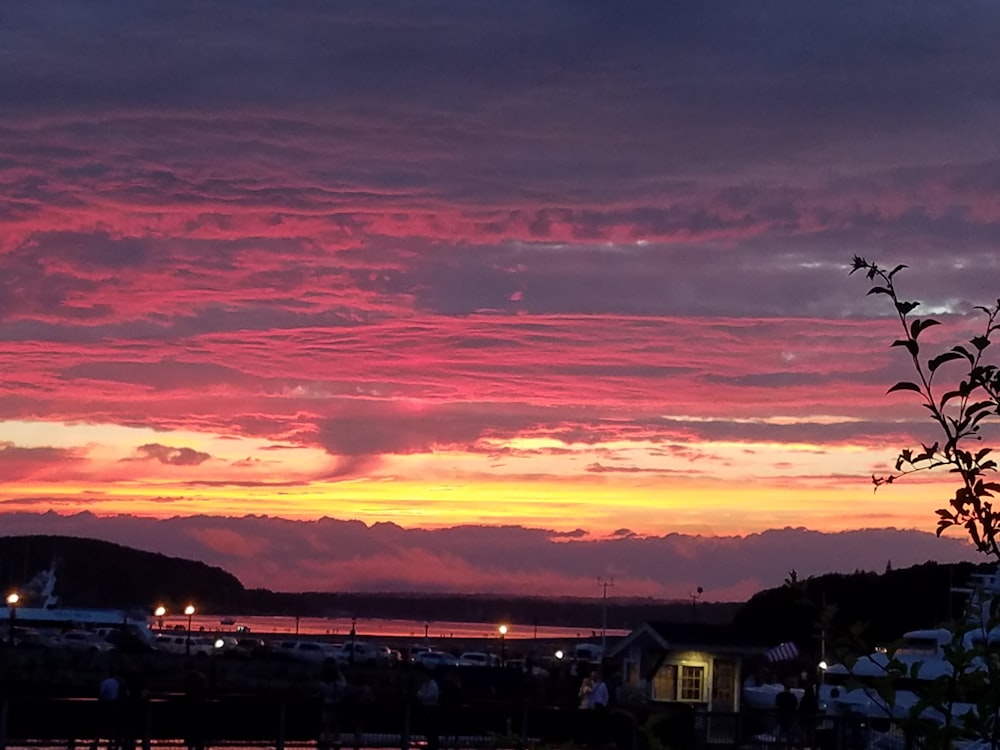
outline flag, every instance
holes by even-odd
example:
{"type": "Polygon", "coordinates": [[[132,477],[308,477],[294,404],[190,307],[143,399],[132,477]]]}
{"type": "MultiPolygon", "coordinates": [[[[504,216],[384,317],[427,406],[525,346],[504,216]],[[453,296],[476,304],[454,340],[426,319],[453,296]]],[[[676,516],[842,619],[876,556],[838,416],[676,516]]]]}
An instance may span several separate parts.
{"type": "Polygon", "coordinates": [[[771,662],[776,662],[792,660],[799,655],[799,651],[793,642],[784,642],[766,652],[767,661],[771,662]]]}

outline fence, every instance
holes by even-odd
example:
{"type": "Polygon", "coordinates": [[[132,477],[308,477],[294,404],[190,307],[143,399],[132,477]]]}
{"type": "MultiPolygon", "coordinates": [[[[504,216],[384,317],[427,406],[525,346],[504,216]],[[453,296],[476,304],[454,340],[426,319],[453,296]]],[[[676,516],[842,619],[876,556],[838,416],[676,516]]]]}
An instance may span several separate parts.
{"type": "MultiPolygon", "coordinates": [[[[108,704],[91,699],[65,698],[11,697],[0,701],[0,749],[31,746],[78,748],[115,746],[128,750],[163,744],[181,744],[193,748],[216,747],[221,745],[264,746],[283,750],[286,745],[316,744],[321,729],[320,706],[316,701],[258,697],[229,696],[198,702],[177,697],[108,704]]],[[[627,749],[637,747],[633,735],[634,721],[626,712],[530,709],[515,705],[493,705],[424,709],[405,703],[379,703],[345,710],[336,721],[341,745],[406,749],[416,744],[457,748],[514,748],[540,744],[565,745],[598,741],[627,749]]]]}
{"type": "MultiPolygon", "coordinates": [[[[772,712],[700,713],[683,704],[656,704],[630,710],[589,711],[534,707],[508,702],[448,708],[424,709],[402,702],[382,702],[345,709],[337,721],[340,746],[408,750],[418,745],[449,748],[613,747],[619,750],[656,750],[660,748],[714,750],[758,748],[762,750],[904,750],[903,737],[890,726],[850,717],[820,717],[813,726],[797,726],[786,732],[778,731],[772,712]]],[[[272,747],[278,750],[305,745],[317,747],[321,726],[319,703],[312,700],[254,696],[226,696],[198,702],[172,697],[107,704],[88,698],[49,698],[25,696],[0,699],[0,750],[25,747],[63,748],[73,750],[111,744],[124,750],[150,750],[154,745],[177,744],[198,750],[218,746],[272,747]]]]}

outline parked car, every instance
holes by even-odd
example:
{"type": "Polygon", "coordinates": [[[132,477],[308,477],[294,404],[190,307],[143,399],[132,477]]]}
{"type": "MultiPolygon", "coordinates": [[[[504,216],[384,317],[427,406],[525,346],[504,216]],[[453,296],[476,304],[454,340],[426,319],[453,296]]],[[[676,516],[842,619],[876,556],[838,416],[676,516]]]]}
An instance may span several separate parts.
{"type": "Polygon", "coordinates": [[[179,655],[209,656],[216,651],[213,639],[200,636],[190,636],[190,645],[188,635],[172,634],[162,634],[155,637],[154,645],[157,650],[179,655]]]}
{"type": "Polygon", "coordinates": [[[469,666],[490,667],[499,665],[499,658],[492,654],[485,652],[465,652],[460,655],[459,661],[460,666],[469,666]]]}
{"type": "Polygon", "coordinates": [[[342,653],[339,647],[313,640],[283,640],[271,649],[271,653],[285,658],[302,661],[321,663],[329,659],[336,661],[341,661],[342,653]]]}
{"type": "Polygon", "coordinates": [[[229,656],[236,656],[243,655],[240,651],[238,639],[233,636],[225,635],[216,635],[213,639],[213,644],[215,648],[215,653],[220,655],[229,656]]]}
{"type": "Polygon", "coordinates": [[[600,645],[589,643],[579,643],[574,646],[573,653],[573,658],[579,661],[598,664],[603,660],[603,650],[600,645]]]}
{"type": "Polygon", "coordinates": [[[263,639],[243,636],[237,638],[236,652],[242,656],[253,657],[259,656],[268,652],[268,648],[267,644],[263,639]]]}
{"type": "Polygon", "coordinates": [[[368,642],[355,640],[344,643],[340,648],[337,658],[341,663],[350,664],[364,664],[372,666],[387,662],[388,649],[377,646],[368,642]]]}
{"type": "Polygon", "coordinates": [[[96,654],[109,652],[115,650],[115,646],[94,632],[83,630],[70,630],[61,634],[56,640],[56,645],[62,648],[75,651],[83,651],[96,654]]]}
{"type": "MultiPolygon", "coordinates": [[[[153,640],[148,632],[131,628],[110,628],[103,637],[106,641],[114,646],[119,653],[128,654],[147,653],[157,650],[153,640]]],[[[100,630],[96,631],[100,636],[100,630]]]]}
{"type": "Polygon", "coordinates": [[[408,653],[408,659],[410,663],[415,664],[418,662],[419,654],[432,650],[430,646],[425,646],[417,645],[409,648],[408,653]]]}
{"type": "Polygon", "coordinates": [[[446,652],[429,649],[418,654],[416,663],[423,668],[433,669],[459,666],[459,660],[453,654],[446,652]]]}
{"type": "Polygon", "coordinates": [[[55,647],[55,641],[47,635],[34,628],[21,626],[15,626],[12,630],[13,636],[11,639],[11,629],[7,628],[4,634],[4,642],[8,643],[12,641],[17,648],[31,650],[46,650],[55,647]]]}

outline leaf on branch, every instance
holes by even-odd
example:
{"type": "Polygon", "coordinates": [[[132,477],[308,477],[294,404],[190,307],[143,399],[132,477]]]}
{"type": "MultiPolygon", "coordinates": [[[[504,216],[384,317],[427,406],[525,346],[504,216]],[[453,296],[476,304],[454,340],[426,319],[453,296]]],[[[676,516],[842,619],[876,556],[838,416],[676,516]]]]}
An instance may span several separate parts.
{"type": "Polygon", "coordinates": [[[910,301],[900,301],[895,303],[895,306],[898,312],[903,315],[906,315],[914,309],[919,306],[920,302],[910,301]]]}
{"type": "Polygon", "coordinates": [[[900,391],[904,390],[909,391],[913,391],[918,393],[922,393],[921,388],[915,383],[907,381],[900,381],[888,389],[887,393],[891,393],[895,391],[900,391]]]}
{"type": "Polygon", "coordinates": [[[974,363],[975,357],[964,347],[960,345],[957,345],[952,348],[952,351],[956,352],[963,356],[972,364],[974,363]]]}
{"type": "Polygon", "coordinates": [[[974,519],[966,522],[965,527],[970,535],[974,543],[977,547],[981,547],[982,543],[978,527],[974,519]]]}
{"type": "Polygon", "coordinates": [[[943,395],[940,401],[940,408],[943,410],[946,404],[951,400],[962,396],[962,393],[959,391],[950,391],[943,395]]]}
{"type": "Polygon", "coordinates": [[[970,340],[970,342],[980,353],[991,344],[990,339],[984,336],[977,336],[970,340]]]}
{"type": "Polygon", "coordinates": [[[922,331],[929,327],[936,325],[940,325],[939,321],[932,319],[914,319],[911,324],[911,335],[913,339],[916,339],[922,331]]]}
{"type": "Polygon", "coordinates": [[[938,369],[944,363],[957,359],[961,359],[963,355],[954,351],[949,351],[935,357],[928,361],[928,368],[932,373],[938,369]]]}
{"type": "Polygon", "coordinates": [[[967,415],[972,415],[984,409],[992,408],[995,404],[991,401],[981,401],[973,404],[967,407],[966,412],[967,415]]]}
{"type": "Polygon", "coordinates": [[[919,345],[914,339],[896,339],[891,346],[893,347],[898,346],[902,346],[906,348],[913,357],[917,357],[919,350],[919,345]]]}
{"type": "Polygon", "coordinates": [[[898,265],[888,273],[888,278],[892,278],[896,273],[908,267],[903,264],[898,265]]]}
{"type": "Polygon", "coordinates": [[[872,288],[867,292],[866,296],[869,296],[873,294],[879,294],[892,295],[891,291],[885,287],[877,286],[872,288]]]}

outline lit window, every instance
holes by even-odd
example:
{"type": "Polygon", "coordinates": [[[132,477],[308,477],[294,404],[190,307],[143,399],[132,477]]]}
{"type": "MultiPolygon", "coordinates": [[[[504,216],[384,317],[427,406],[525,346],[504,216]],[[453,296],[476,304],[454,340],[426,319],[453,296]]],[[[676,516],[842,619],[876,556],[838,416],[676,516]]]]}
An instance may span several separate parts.
{"type": "Polygon", "coordinates": [[[680,684],[680,700],[698,702],[702,701],[704,677],[704,666],[689,666],[685,665],[681,667],[680,684]]]}

